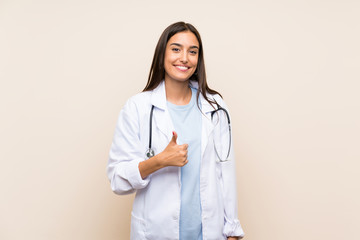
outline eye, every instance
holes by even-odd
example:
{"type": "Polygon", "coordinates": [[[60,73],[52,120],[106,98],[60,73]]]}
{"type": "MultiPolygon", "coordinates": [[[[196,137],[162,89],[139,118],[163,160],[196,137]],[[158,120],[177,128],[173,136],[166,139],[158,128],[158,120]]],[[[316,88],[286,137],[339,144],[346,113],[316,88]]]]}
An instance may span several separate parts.
{"type": "Polygon", "coordinates": [[[197,53],[198,52],[193,50],[189,52],[192,53],[190,54],[196,55],[197,53]]]}
{"type": "Polygon", "coordinates": [[[180,50],[179,48],[172,48],[172,51],[177,52],[181,51],[180,50]]]}

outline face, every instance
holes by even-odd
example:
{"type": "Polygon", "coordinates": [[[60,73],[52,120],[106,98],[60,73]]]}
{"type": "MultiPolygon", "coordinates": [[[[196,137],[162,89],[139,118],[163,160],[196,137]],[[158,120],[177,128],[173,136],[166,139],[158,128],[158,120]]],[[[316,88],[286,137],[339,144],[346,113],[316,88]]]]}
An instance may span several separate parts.
{"type": "Polygon", "coordinates": [[[196,69],[198,61],[199,44],[197,39],[195,35],[189,31],[184,32],[180,32],[172,36],[167,43],[164,60],[165,74],[165,81],[186,81],[192,76],[196,69]]]}

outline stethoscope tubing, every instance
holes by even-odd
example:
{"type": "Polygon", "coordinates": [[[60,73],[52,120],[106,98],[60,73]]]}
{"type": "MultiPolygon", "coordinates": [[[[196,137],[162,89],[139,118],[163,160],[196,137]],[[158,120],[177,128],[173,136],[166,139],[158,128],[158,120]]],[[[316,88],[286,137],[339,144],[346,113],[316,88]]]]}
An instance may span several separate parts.
{"type": "MultiPolygon", "coordinates": [[[[228,158],[230,154],[231,144],[231,129],[230,118],[228,113],[226,109],[222,108],[217,102],[216,104],[218,108],[215,110],[211,112],[211,120],[213,120],[213,117],[216,112],[220,111],[224,111],[226,115],[229,129],[229,146],[227,154],[227,156],[225,159],[221,159],[216,148],[215,139],[214,141],[214,145],[215,151],[220,162],[224,162],[229,160],[228,158]]],[[[155,154],[154,150],[152,148],[152,124],[154,107],[156,106],[152,105],[150,113],[149,126],[149,143],[148,148],[145,154],[148,158],[153,157],[155,154]]]]}
{"type": "Polygon", "coordinates": [[[154,106],[153,104],[151,109],[150,116],[150,124],[149,128],[150,126],[149,130],[150,128],[149,133],[149,149],[151,149],[152,139],[152,124],[153,114],[154,106]]]}
{"type": "Polygon", "coordinates": [[[211,120],[213,120],[213,117],[216,112],[220,111],[224,111],[226,115],[229,131],[229,146],[226,158],[222,160],[218,153],[215,142],[215,139],[213,139],[214,141],[214,148],[218,158],[220,162],[225,162],[229,160],[229,158],[231,147],[231,130],[230,117],[227,110],[223,108],[217,103],[216,103],[218,107],[219,108],[211,112],[211,120]]]}
{"type": "Polygon", "coordinates": [[[155,156],[155,153],[153,149],[152,148],[152,122],[153,116],[154,106],[153,104],[150,112],[149,130],[149,145],[147,150],[145,154],[147,158],[151,158],[151,157],[155,156]]]}

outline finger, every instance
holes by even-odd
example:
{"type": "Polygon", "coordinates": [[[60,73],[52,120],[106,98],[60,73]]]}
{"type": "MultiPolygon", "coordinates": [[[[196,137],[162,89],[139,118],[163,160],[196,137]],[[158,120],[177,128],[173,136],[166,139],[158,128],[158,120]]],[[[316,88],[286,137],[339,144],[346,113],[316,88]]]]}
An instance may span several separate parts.
{"type": "Polygon", "coordinates": [[[178,143],[176,143],[177,139],[177,134],[174,130],[172,133],[173,133],[173,136],[170,142],[172,142],[176,144],[178,143]]]}
{"type": "Polygon", "coordinates": [[[183,150],[179,151],[180,156],[187,158],[188,152],[187,150],[183,150]]]}
{"type": "Polygon", "coordinates": [[[182,146],[184,150],[187,150],[188,148],[188,144],[183,144],[182,146]]]}

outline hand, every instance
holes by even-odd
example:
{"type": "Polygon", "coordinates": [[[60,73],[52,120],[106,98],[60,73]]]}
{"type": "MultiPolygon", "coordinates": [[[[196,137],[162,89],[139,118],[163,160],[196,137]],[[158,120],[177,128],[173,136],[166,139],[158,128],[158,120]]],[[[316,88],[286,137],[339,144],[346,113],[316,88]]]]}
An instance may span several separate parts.
{"type": "Polygon", "coordinates": [[[173,136],[167,147],[164,150],[164,151],[158,154],[158,157],[161,163],[164,167],[167,166],[176,166],[181,167],[188,163],[187,155],[188,153],[188,144],[178,145],[176,142],[177,138],[177,134],[174,130],[173,135],[173,136]]]}
{"type": "Polygon", "coordinates": [[[239,238],[237,237],[228,237],[227,240],[239,240],[239,238]]]}

